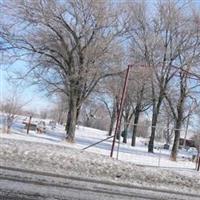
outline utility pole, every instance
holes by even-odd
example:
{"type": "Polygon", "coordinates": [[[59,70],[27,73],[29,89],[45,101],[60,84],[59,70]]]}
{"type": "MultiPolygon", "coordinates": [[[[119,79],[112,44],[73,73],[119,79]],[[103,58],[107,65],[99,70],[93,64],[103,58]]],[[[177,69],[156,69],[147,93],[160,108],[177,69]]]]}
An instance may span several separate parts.
{"type": "Polygon", "coordinates": [[[126,74],[123,88],[122,95],[120,102],[120,106],[119,110],[120,108],[117,118],[117,120],[114,134],[113,139],[110,155],[110,157],[113,157],[113,153],[116,139],[116,136],[120,128],[122,116],[124,102],[125,100],[128,83],[128,80],[130,69],[132,66],[133,65],[128,65],[128,67],[126,71],[126,74]]]}

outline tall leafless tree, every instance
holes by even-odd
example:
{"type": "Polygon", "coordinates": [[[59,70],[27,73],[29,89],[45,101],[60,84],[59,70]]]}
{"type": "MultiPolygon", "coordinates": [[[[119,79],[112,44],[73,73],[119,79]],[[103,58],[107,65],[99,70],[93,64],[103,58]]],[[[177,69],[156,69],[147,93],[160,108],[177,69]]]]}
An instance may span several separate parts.
{"type": "MultiPolygon", "coordinates": [[[[192,83],[192,86],[189,82],[189,80],[188,73],[184,71],[180,71],[179,74],[177,88],[178,86],[178,90],[170,90],[165,96],[168,102],[170,108],[175,120],[175,129],[174,127],[175,132],[174,141],[171,154],[171,158],[172,160],[176,160],[179,143],[181,129],[184,121],[188,116],[187,109],[186,110],[187,103],[191,97],[192,91],[193,89],[198,87],[198,89],[200,85],[192,83]]],[[[188,66],[187,69],[188,71],[190,66],[188,66]]],[[[181,65],[184,66],[186,65],[181,65]]]]}
{"type": "Polygon", "coordinates": [[[10,21],[4,20],[4,27],[6,27],[6,40],[8,40],[14,50],[15,55],[19,58],[26,59],[29,63],[29,67],[27,71],[23,76],[33,77],[36,83],[40,83],[50,92],[62,92],[68,96],[68,113],[66,126],[67,138],[68,142],[73,142],[75,135],[75,128],[82,104],[87,98],[101,79],[112,75],[116,72],[112,70],[112,66],[119,66],[121,62],[119,54],[115,49],[119,49],[119,36],[123,33],[124,29],[121,18],[120,18],[122,11],[119,6],[114,5],[111,1],[81,0],[71,0],[57,1],[57,0],[43,1],[39,0],[31,1],[15,0],[17,1],[4,1],[0,3],[0,7],[3,13],[3,19],[7,18],[10,21]]]}
{"type": "Polygon", "coordinates": [[[114,128],[115,123],[117,116],[118,111],[119,113],[119,106],[121,94],[122,93],[123,79],[124,78],[123,73],[116,76],[115,76],[105,80],[103,84],[101,84],[101,94],[99,95],[99,99],[104,105],[107,111],[110,118],[110,124],[108,132],[108,135],[111,136],[114,128]]]}
{"type": "Polygon", "coordinates": [[[31,101],[24,102],[22,101],[21,96],[20,90],[15,88],[13,91],[13,89],[9,89],[7,94],[4,94],[4,96],[2,96],[2,102],[0,102],[1,104],[1,109],[3,116],[3,125],[6,133],[10,133],[11,128],[18,115],[20,115],[22,112],[23,107],[25,107],[31,101]]]}
{"type": "Polygon", "coordinates": [[[123,136],[123,142],[126,143],[127,139],[127,133],[128,129],[132,123],[131,122],[134,116],[132,141],[131,146],[135,146],[136,135],[137,131],[137,125],[139,121],[140,113],[146,111],[151,105],[151,94],[150,81],[148,71],[149,70],[144,67],[142,65],[142,68],[139,64],[137,65],[131,69],[129,77],[127,94],[126,95],[125,102],[123,110],[124,127],[123,136]]]}
{"type": "Polygon", "coordinates": [[[190,25],[191,20],[187,21],[186,19],[188,17],[185,11],[186,10],[191,13],[190,7],[186,1],[170,1],[158,1],[154,10],[153,14],[150,14],[148,6],[144,1],[138,3],[138,6],[130,7],[133,11],[133,21],[131,25],[129,30],[132,48],[133,50],[133,55],[136,55],[139,60],[143,60],[150,69],[152,69],[152,74],[148,74],[152,76],[152,99],[153,103],[152,108],[152,127],[150,139],[148,147],[148,152],[153,152],[157,121],[158,121],[159,114],[165,95],[165,93],[169,84],[172,79],[177,73],[178,69],[174,67],[181,52],[181,54],[186,51],[185,44],[188,38],[188,28],[191,27],[190,25]]]}
{"type": "Polygon", "coordinates": [[[162,128],[162,133],[160,133],[164,135],[162,135],[162,139],[166,140],[165,141],[165,145],[166,144],[170,145],[172,141],[174,134],[174,121],[175,123],[174,117],[169,106],[168,105],[166,101],[164,101],[162,105],[161,111],[159,117],[158,123],[162,128]]]}

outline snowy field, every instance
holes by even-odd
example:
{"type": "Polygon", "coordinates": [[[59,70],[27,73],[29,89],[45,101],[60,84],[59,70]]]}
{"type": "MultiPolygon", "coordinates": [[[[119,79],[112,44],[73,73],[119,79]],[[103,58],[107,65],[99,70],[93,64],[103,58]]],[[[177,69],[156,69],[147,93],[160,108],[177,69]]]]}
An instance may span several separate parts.
{"type": "Polygon", "coordinates": [[[194,170],[186,171],[163,169],[162,168],[137,166],[130,162],[117,161],[106,156],[94,153],[83,151],[69,147],[43,143],[23,141],[21,140],[9,139],[1,138],[0,143],[1,148],[0,155],[0,163],[4,166],[30,170],[47,172],[69,176],[89,178],[100,180],[129,184],[142,187],[148,187],[184,192],[196,194],[200,194],[200,173],[194,170]]]}
{"type": "MultiPolygon", "coordinates": [[[[185,152],[179,152],[178,161],[176,162],[169,161],[169,155],[170,151],[162,150],[155,150],[154,154],[147,153],[147,148],[144,144],[146,139],[141,138],[137,138],[137,143],[136,147],[130,147],[130,144],[121,144],[120,147],[119,160],[114,159],[110,159],[111,140],[102,143],[84,151],[80,150],[89,145],[107,137],[107,132],[81,126],[76,129],[76,143],[70,144],[65,141],[65,134],[64,127],[59,125],[54,129],[53,131],[49,125],[45,134],[39,134],[34,131],[32,131],[27,135],[23,122],[24,117],[19,117],[13,126],[10,134],[3,133],[3,128],[1,123],[0,146],[1,146],[0,157],[0,162],[2,166],[14,167],[61,174],[86,177],[117,182],[128,183],[141,186],[166,189],[196,193],[200,193],[200,173],[194,170],[195,166],[194,162],[189,161],[190,155],[185,152]],[[147,165],[142,167],[134,164],[147,165]],[[162,167],[148,167],[151,166],[158,166],[158,164],[162,167]]],[[[116,158],[116,150],[114,155],[116,158]]],[[[156,146],[161,145],[157,143],[156,146]]]]}
{"type": "MultiPolygon", "coordinates": [[[[28,136],[24,127],[23,120],[27,117],[18,117],[13,126],[10,134],[3,133],[2,122],[0,128],[0,137],[3,138],[21,140],[57,145],[66,146],[77,149],[82,149],[86,147],[107,137],[107,132],[91,128],[81,126],[77,127],[76,132],[76,141],[74,144],[70,144],[65,141],[65,135],[64,126],[58,125],[52,130],[50,126],[48,126],[48,120],[46,120],[47,127],[45,132],[47,133],[39,134],[34,131],[30,131],[28,136]]],[[[120,144],[118,159],[122,161],[126,161],[133,162],[134,164],[150,166],[155,166],[164,167],[172,169],[180,169],[184,170],[186,169],[190,170],[195,169],[195,162],[192,162],[191,159],[192,155],[185,151],[179,151],[178,158],[176,162],[169,160],[170,151],[162,149],[162,148],[154,150],[154,154],[150,153],[147,153],[147,146],[144,144],[148,141],[143,138],[137,138],[137,142],[135,147],[130,147],[130,140],[128,140],[128,144],[120,144]]],[[[84,151],[91,152],[105,155],[109,156],[110,152],[112,139],[108,140],[84,151]]],[[[115,148],[114,156],[116,159],[117,153],[118,143],[116,143],[115,148]]],[[[156,142],[156,146],[160,146],[162,145],[156,142]]],[[[33,119],[33,121],[39,121],[39,119],[33,119]]],[[[2,114],[1,116],[1,123],[2,121],[2,114]]]]}

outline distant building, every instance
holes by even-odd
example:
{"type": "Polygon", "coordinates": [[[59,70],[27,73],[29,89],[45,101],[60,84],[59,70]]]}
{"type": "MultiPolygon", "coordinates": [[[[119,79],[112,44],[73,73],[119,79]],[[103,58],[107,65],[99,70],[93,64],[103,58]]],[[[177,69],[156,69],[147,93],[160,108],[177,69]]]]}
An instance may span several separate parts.
{"type": "MultiPolygon", "coordinates": [[[[186,139],[185,146],[188,147],[195,147],[195,141],[191,139],[186,139]]],[[[179,141],[179,145],[181,148],[184,144],[184,138],[180,138],[179,141]]]]}

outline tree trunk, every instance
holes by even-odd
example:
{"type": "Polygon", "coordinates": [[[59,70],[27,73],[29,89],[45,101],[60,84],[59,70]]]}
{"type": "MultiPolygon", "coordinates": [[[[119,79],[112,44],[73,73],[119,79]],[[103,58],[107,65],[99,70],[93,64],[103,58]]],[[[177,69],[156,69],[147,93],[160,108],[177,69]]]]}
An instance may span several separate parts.
{"type": "Polygon", "coordinates": [[[77,112],[76,121],[80,120],[79,119],[80,111],[81,111],[81,107],[76,106],[79,108],[77,108],[77,112]]]}
{"type": "Polygon", "coordinates": [[[157,104],[156,106],[156,102],[154,102],[153,107],[152,121],[151,134],[148,146],[148,152],[153,153],[154,145],[155,136],[156,132],[156,127],[159,113],[161,104],[163,99],[163,97],[160,93],[160,96],[158,100],[157,104]]]}
{"type": "MultiPolygon", "coordinates": [[[[177,154],[178,152],[179,144],[180,134],[180,130],[182,126],[184,110],[184,106],[186,97],[186,78],[185,81],[181,79],[180,83],[181,83],[180,91],[180,95],[177,107],[177,113],[175,129],[175,134],[174,141],[170,157],[172,159],[170,160],[176,161],[177,154]]],[[[183,76],[182,78],[184,78],[183,76]]]]}
{"type": "Polygon", "coordinates": [[[148,147],[148,152],[153,153],[154,146],[154,142],[156,130],[157,118],[157,116],[158,118],[157,113],[153,113],[152,120],[151,134],[148,147]]]}
{"type": "Polygon", "coordinates": [[[151,127],[151,134],[148,146],[148,152],[153,153],[154,146],[154,142],[156,130],[157,121],[158,117],[158,110],[160,107],[158,109],[158,105],[157,108],[155,103],[153,106],[152,120],[151,127]]]}
{"type": "Polygon", "coordinates": [[[116,118],[116,111],[114,107],[113,108],[111,118],[111,120],[108,134],[110,137],[112,134],[112,130],[113,132],[114,125],[116,118]]]}
{"type": "Polygon", "coordinates": [[[116,139],[119,140],[121,136],[121,128],[120,126],[116,134],[116,139]]]}
{"type": "Polygon", "coordinates": [[[177,154],[179,145],[180,133],[181,126],[182,122],[182,119],[179,118],[176,120],[175,133],[174,141],[170,157],[171,160],[176,161],[177,154]]]}
{"type": "Polygon", "coordinates": [[[137,127],[139,119],[140,114],[140,110],[138,109],[136,109],[135,113],[134,124],[133,128],[132,139],[131,146],[135,146],[136,142],[137,127]]]}
{"type": "Polygon", "coordinates": [[[69,103],[69,109],[67,119],[66,128],[66,132],[67,136],[66,137],[67,141],[73,143],[75,138],[75,132],[78,114],[79,111],[76,105],[77,105],[76,102],[76,98],[71,98],[70,102],[69,103]]]}
{"type": "Polygon", "coordinates": [[[122,134],[123,138],[123,143],[127,143],[128,127],[129,127],[128,123],[127,122],[124,128],[123,135],[122,134]]]}
{"type": "Polygon", "coordinates": [[[169,146],[170,142],[170,123],[169,116],[167,116],[167,124],[166,129],[167,127],[165,134],[166,144],[168,144],[169,146]]]}
{"type": "Polygon", "coordinates": [[[123,141],[123,143],[127,143],[127,139],[129,124],[130,126],[131,117],[129,116],[129,112],[126,112],[124,118],[124,129],[122,133],[123,141]]]}
{"type": "Polygon", "coordinates": [[[182,124],[183,119],[184,105],[185,97],[181,92],[181,95],[178,106],[177,111],[178,111],[176,120],[175,129],[175,134],[174,141],[170,157],[171,160],[176,161],[177,153],[178,153],[179,143],[180,135],[180,131],[182,124]]]}

